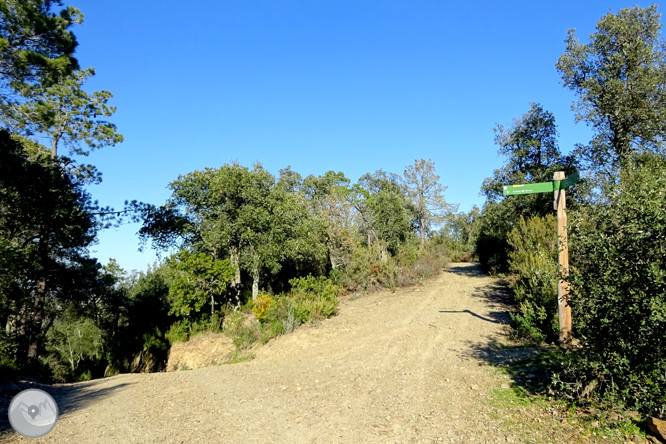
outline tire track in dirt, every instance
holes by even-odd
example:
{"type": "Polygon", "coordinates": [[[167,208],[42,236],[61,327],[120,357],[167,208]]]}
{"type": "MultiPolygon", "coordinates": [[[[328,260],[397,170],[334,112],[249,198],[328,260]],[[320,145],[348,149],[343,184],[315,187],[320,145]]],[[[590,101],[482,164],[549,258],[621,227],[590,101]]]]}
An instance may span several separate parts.
{"type": "MultiPolygon", "coordinates": [[[[488,396],[507,379],[485,364],[483,354],[494,340],[501,340],[502,321],[506,319],[506,307],[494,296],[496,281],[481,273],[477,264],[451,264],[441,275],[416,288],[374,293],[343,303],[337,316],[312,327],[304,327],[255,350],[256,358],[251,362],[172,373],[120,375],[90,382],[47,387],[64,411],[54,431],[36,442],[101,443],[205,443],[212,442],[275,443],[341,443],[494,442],[515,439],[501,427],[501,420],[492,418],[488,396]]],[[[11,443],[29,441],[11,432],[2,436],[11,443]]]]}

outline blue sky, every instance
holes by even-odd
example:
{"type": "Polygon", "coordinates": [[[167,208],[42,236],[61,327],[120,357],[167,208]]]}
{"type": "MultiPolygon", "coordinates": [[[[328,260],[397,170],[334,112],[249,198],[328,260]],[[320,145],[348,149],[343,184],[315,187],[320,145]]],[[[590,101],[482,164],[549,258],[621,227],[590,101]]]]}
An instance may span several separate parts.
{"type": "MultiPolygon", "coordinates": [[[[563,51],[567,29],[576,27],[579,38],[585,41],[602,15],[635,4],[612,1],[487,1],[465,2],[425,1],[181,1],[71,0],[85,14],[85,22],[74,29],[79,42],[77,54],[82,67],[95,67],[97,74],[88,84],[90,90],[111,90],[117,111],[112,120],[125,137],[125,143],[93,152],[86,161],[95,165],[104,173],[104,182],[89,189],[100,204],[121,208],[127,198],[161,205],[169,196],[168,183],[195,169],[218,167],[235,159],[248,167],[257,161],[274,174],[288,165],[304,176],[336,169],[353,180],[378,168],[402,174],[405,166],[421,158],[434,160],[449,202],[460,204],[461,212],[484,203],[479,194],[481,182],[504,163],[493,142],[493,127],[498,123],[507,125],[530,109],[530,102],[537,102],[556,116],[561,151],[568,152],[575,143],[589,141],[590,131],[582,124],[576,125],[570,108],[575,96],[563,88],[554,65],[563,51]]],[[[138,252],[137,224],[103,231],[91,252],[105,264],[111,256],[125,268],[143,270],[156,259],[153,251],[138,252]]]]}

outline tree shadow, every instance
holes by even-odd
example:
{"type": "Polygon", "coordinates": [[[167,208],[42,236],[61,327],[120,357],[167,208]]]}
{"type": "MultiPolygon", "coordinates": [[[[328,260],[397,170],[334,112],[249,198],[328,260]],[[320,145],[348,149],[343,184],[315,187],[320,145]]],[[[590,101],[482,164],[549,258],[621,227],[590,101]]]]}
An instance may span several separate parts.
{"type": "Polygon", "coordinates": [[[479,263],[470,263],[470,265],[462,266],[464,265],[451,265],[446,268],[446,271],[462,276],[471,277],[483,277],[487,276],[487,273],[483,272],[479,263]]]}
{"type": "Polygon", "coordinates": [[[504,312],[490,312],[489,315],[492,318],[485,317],[478,314],[469,310],[465,309],[465,310],[452,311],[448,310],[440,310],[439,313],[467,313],[475,317],[483,320],[489,322],[499,324],[507,324],[510,320],[508,313],[504,312]]]}
{"type": "MultiPolygon", "coordinates": [[[[33,388],[44,390],[54,398],[57,404],[60,416],[70,414],[78,410],[89,407],[101,400],[111,396],[117,390],[133,384],[119,381],[109,386],[96,388],[96,386],[109,383],[109,379],[105,378],[87,382],[81,383],[62,385],[56,385],[42,384],[30,381],[16,384],[22,390],[33,388]]],[[[7,415],[0,416],[0,439],[13,432],[7,415]]],[[[5,412],[8,412],[9,406],[14,395],[1,394],[0,397],[0,409],[5,412]]]]}
{"type": "MultiPolygon", "coordinates": [[[[541,392],[544,388],[544,382],[547,378],[547,364],[558,348],[554,346],[537,346],[525,345],[506,340],[498,339],[496,335],[491,335],[474,341],[468,341],[467,346],[460,351],[460,358],[466,360],[471,359],[493,366],[505,368],[513,380],[514,386],[521,387],[529,392],[541,392]]],[[[440,310],[440,313],[465,313],[488,322],[507,326],[504,332],[505,337],[510,335],[511,314],[514,304],[512,290],[505,280],[497,279],[488,284],[480,285],[473,290],[472,297],[480,299],[488,309],[487,313],[480,315],[467,309],[456,311],[450,311],[440,310]]],[[[473,278],[487,277],[478,263],[471,266],[457,265],[452,266],[446,270],[462,276],[473,278]]]]}

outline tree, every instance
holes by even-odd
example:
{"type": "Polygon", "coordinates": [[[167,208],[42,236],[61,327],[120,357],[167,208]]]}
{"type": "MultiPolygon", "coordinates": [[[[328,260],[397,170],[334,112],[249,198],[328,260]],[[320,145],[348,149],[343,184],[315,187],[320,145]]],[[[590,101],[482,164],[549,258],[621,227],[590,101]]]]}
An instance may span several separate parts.
{"type": "Polygon", "coordinates": [[[117,108],[107,105],[108,100],[114,96],[108,91],[94,92],[90,95],[82,89],[83,84],[94,75],[94,69],[90,68],[85,70],[79,70],[55,84],[47,86],[42,84],[25,85],[20,91],[23,102],[13,104],[3,111],[2,122],[19,135],[38,139],[42,137],[47,139],[53,157],[58,156],[58,147],[64,145],[69,148],[69,154],[88,155],[91,150],[114,145],[123,141],[123,136],[117,132],[114,124],[99,118],[102,117],[111,117],[117,108]]]}
{"type": "Polygon", "coordinates": [[[468,212],[452,213],[447,219],[446,224],[444,228],[446,236],[450,239],[455,249],[466,252],[473,252],[478,234],[481,211],[475,204],[468,212]]]}
{"type": "Polygon", "coordinates": [[[321,221],[323,225],[318,233],[321,237],[320,241],[324,243],[328,250],[328,258],[332,270],[348,265],[351,259],[352,251],[357,242],[354,236],[355,231],[354,222],[356,214],[353,206],[348,199],[350,180],[341,172],[328,171],[322,176],[317,177],[310,175],[303,180],[300,190],[312,216],[321,221]]]}
{"type": "Polygon", "coordinates": [[[216,260],[211,256],[204,253],[193,253],[183,250],[169,260],[170,269],[173,275],[173,280],[169,289],[169,294],[171,305],[170,314],[188,317],[192,311],[199,312],[206,302],[210,299],[211,317],[215,312],[215,297],[221,296],[226,289],[227,285],[235,275],[235,269],[229,264],[229,260],[216,260]]]}
{"type": "MultiPolygon", "coordinates": [[[[557,145],[557,131],[554,116],[536,103],[532,103],[529,111],[507,128],[499,124],[495,129],[495,142],[499,147],[499,153],[506,156],[506,166],[494,171],[493,177],[485,179],[480,192],[488,198],[483,208],[476,245],[476,252],[482,265],[486,270],[507,271],[508,253],[511,247],[507,242],[507,235],[517,224],[521,216],[528,219],[534,216],[545,216],[552,213],[552,195],[545,193],[537,193],[520,196],[504,197],[502,190],[502,185],[552,181],[554,171],[564,171],[569,174],[576,170],[575,159],[569,156],[562,156],[557,145]]],[[[574,205],[575,189],[571,188],[567,194],[567,204],[570,208],[574,205]]]]}
{"type": "MultiPolygon", "coordinates": [[[[574,172],[573,159],[562,155],[557,144],[557,128],[553,114],[545,110],[538,103],[531,103],[530,110],[519,119],[514,119],[513,124],[508,128],[500,124],[494,128],[495,136],[495,144],[499,146],[498,153],[507,159],[506,166],[494,171],[493,178],[486,178],[482,186],[482,192],[489,201],[497,202],[504,199],[502,185],[551,181],[555,171],[562,170],[574,172]]],[[[527,196],[521,196],[521,202],[527,201],[522,197],[527,197],[532,211],[542,212],[546,208],[551,209],[547,202],[552,201],[552,197],[545,194],[538,193],[527,196]]]]}
{"type": "MultiPolygon", "coordinates": [[[[413,214],[413,208],[408,198],[407,191],[401,183],[400,176],[379,170],[373,174],[367,173],[359,179],[358,187],[363,191],[364,199],[359,208],[363,215],[366,227],[360,227],[367,232],[371,231],[381,244],[382,252],[388,251],[395,255],[401,245],[406,242],[413,230],[412,222],[413,214]]],[[[383,260],[388,259],[383,254],[383,260]]]]}
{"type": "Polygon", "coordinates": [[[58,81],[63,75],[67,75],[79,67],[73,55],[78,42],[68,28],[83,21],[83,16],[78,9],[71,7],[64,8],[57,15],[52,12],[53,7],[61,5],[61,0],[1,0],[0,8],[0,101],[4,102],[10,98],[12,89],[19,83],[43,83],[47,85],[58,81]]]}
{"type": "Polygon", "coordinates": [[[58,320],[48,333],[48,339],[49,347],[58,354],[60,358],[69,364],[71,373],[74,374],[82,360],[89,359],[100,359],[103,354],[103,348],[101,332],[91,319],[75,316],[75,317],[58,320]]]}
{"type": "Polygon", "coordinates": [[[97,273],[99,266],[96,261],[88,256],[86,248],[94,239],[99,225],[94,216],[99,210],[85,190],[82,182],[64,172],[62,167],[53,163],[49,156],[30,158],[21,144],[12,139],[8,132],[0,131],[0,247],[8,252],[12,262],[1,261],[0,278],[1,286],[9,291],[0,295],[4,301],[0,305],[9,310],[2,315],[19,341],[19,359],[35,360],[38,356],[45,332],[49,324],[43,325],[48,301],[82,300],[89,297],[86,278],[97,273]]]}
{"type": "Polygon", "coordinates": [[[415,160],[414,165],[407,166],[404,172],[404,182],[415,210],[415,222],[420,235],[421,243],[422,247],[425,242],[426,234],[432,225],[443,221],[446,215],[456,211],[457,205],[448,204],[445,200],[443,194],[447,187],[442,186],[439,182],[439,177],[435,172],[435,165],[433,160],[415,160]]]}
{"type": "Polygon", "coordinates": [[[569,30],[565,50],[556,65],[565,86],[578,96],[578,100],[572,107],[576,114],[576,120],[585,122],[594,129],[594,136],[590,144],[577,146],[577,154],[595,170],[604,173],[610,181],[618,178],[615,169],[625,163],[632,153],[646,150],[660,152],[664,150],[663,142],[666,135],[666,51],[664,41],[660,39],[661,27],[657,4],[647,8],[633,7],[603,16],[596,26],[597,32],[591,35],[588,44],[581,44],[576,37],[575,30],[569,30]]]}
{"type": "Polygon", "coordinates": [[[308,241],[308,236],[318,230],[307,211],[306,205],[283,184],[276,184],[274,177],[258,164],[251,170],[236,163],[221,168],[196,171],[180,177],[169,185],[174,194],[165,205],[158,208],[148,205],[139,208],[145,221],[140,233],[145,239],[151,238],[158,249],[167,249],[174,246],[207,253],[216,259],[229,258],[231,266],[237,270],[231,283],[232,291],[238,296],[241,286],[241,269],[247,271],[251,277],[253,297],[257,296],[262,270],[270,274],[278,273],[284,261],[317,254],[317,242],[308,241]]]}

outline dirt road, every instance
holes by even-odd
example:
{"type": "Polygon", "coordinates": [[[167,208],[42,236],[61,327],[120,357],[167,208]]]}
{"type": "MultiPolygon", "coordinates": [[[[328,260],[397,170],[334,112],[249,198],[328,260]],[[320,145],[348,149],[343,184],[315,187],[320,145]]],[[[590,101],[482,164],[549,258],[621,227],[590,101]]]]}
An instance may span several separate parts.
{"type": "MultiPolygon", "coordinates": [[[[58,400],[62,414],[53,432],[33,442],[64,443],[317,443],[524,442],[504,429],[487,401],[493,390],[509,380],[486,362],[508,319],[497,281],[482,274],[476,264],[451,264],[444,273],[418,288],[370,294],[342,304],[339,315],[314,327],[304,327],[255,350],[256,358],[250,362],[169,373],[120,375],[96,381],[45,388],[58,400]]],[[[29,442],[11,431],[1,436],[8,442],[29,442]]]]}

